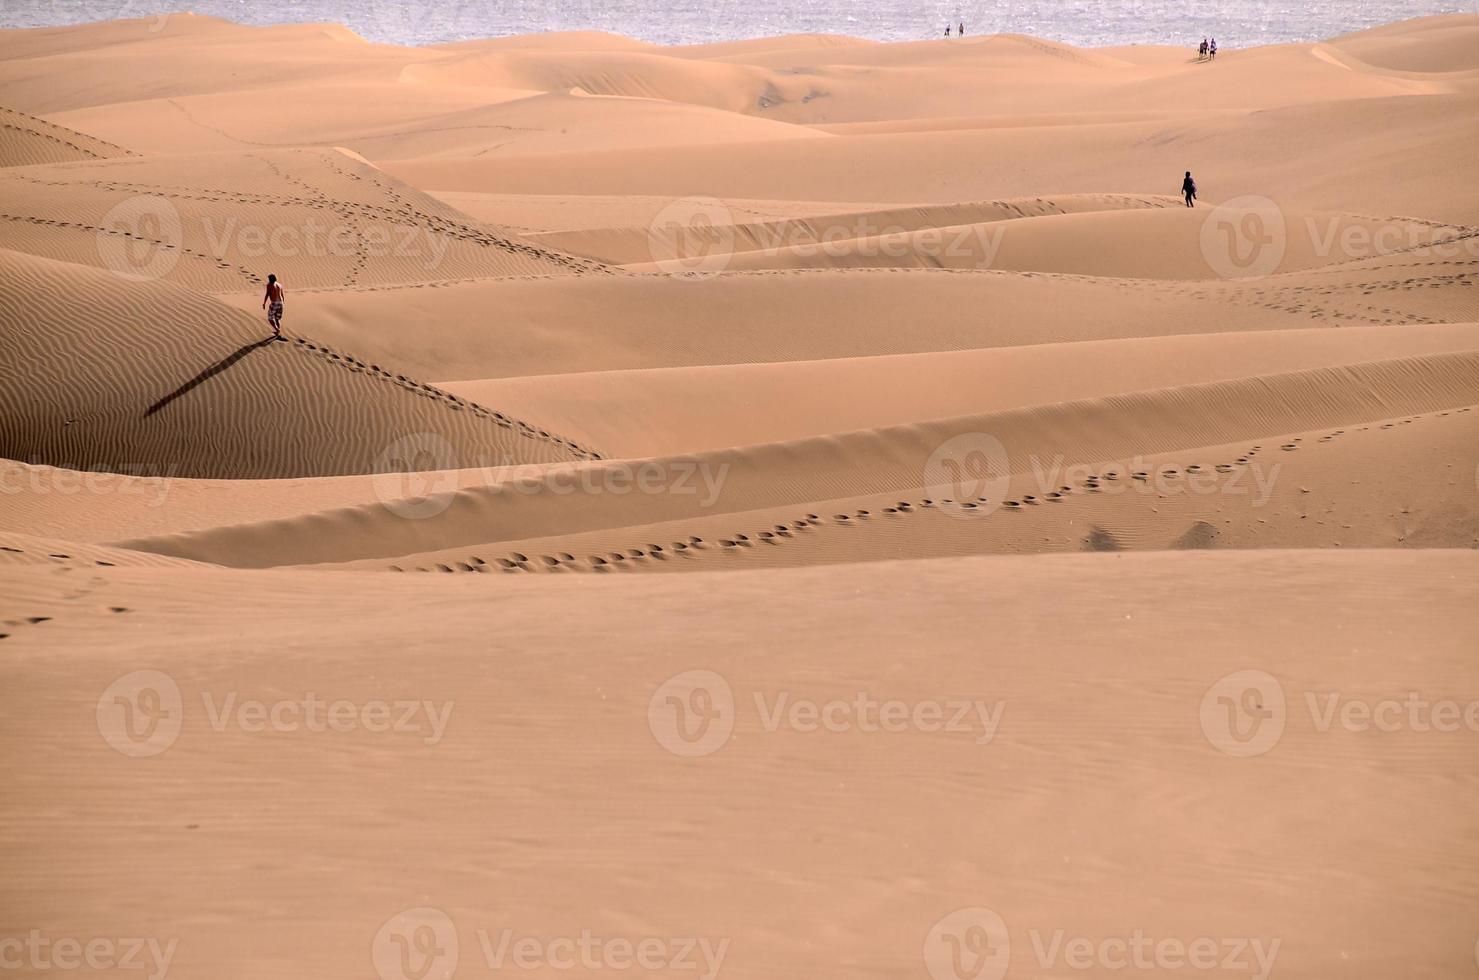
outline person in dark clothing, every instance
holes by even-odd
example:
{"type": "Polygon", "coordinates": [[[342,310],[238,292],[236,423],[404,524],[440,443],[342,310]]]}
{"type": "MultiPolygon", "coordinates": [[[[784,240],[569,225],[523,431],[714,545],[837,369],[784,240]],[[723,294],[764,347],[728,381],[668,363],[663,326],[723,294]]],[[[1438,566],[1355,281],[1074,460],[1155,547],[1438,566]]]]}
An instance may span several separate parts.
{"type": "Polygon", "coordinates": [[[1190,171],[1187,171],[1183,181],[1182,190],[1187,207],[1194,207],[1194,202],[1196,195],[1196,185],[1190,171]]]}

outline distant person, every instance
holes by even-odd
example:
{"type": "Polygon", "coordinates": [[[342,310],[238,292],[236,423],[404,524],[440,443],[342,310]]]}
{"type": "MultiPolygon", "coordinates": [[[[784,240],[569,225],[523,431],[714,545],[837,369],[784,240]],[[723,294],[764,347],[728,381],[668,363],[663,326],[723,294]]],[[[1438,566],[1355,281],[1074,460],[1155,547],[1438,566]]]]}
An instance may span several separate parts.
{"type": "Polygon", "coordinates": [[[1209,54],[1211,59],[1215,60],[1217,53],[1217,43],[1214,37],[1209,42],[1209,54]]]}
{"type": "Polygon", "coordinates": [[[282,339],[281,330],[281,322],[283,311],[284,290],[274,274],[269,274],[266,289],[262,303],[263,308],[268,309],[268,322],[272,326],[275,339],[282,339]]]}
{"type": "Polygon", "coordinates": [[[1208,41],[1204,38],[1201,43],[1198,50],[1198,56],[1199,60],[1205,60],[1208,53],[1208,41]]]}
{"type": "Polygon", "coordinates": [[[957,33],[959,37],[964,37],[965,31],[963,21],[961,21],[958,26],[958,31],[957,33]]]}
{"type": "Polygon", "coordinates": [[[1187,171],[1183,181],[1182,190],[1187,208],[1193,207],[1197,191],[1195,182],[1190,171],[1187,171]]]}
{"type": "Polygon", "coordinates": [[[951,37],[951,28],[948,24],[945,30],[945,37],[947,38],[951,37]]]}

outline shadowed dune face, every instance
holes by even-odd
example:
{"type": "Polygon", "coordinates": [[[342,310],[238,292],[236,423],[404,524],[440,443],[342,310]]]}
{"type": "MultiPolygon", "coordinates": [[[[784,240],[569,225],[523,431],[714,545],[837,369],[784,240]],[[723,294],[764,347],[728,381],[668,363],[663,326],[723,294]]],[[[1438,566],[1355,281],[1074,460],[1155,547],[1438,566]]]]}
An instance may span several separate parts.
{"type": "Polygon", "coordinates": [[[125,282],[108,273],[3,251],[0,260],[8,286],[0,301],[4,420],[0,425],[0,452],[12,459],[65,467],[175,477],[254,479],[438,468],[454,458],[483,460],[489,465],[581,458],[587,450],[346,353],[302,341],[274,341],[263,322],[198,294],[162,283],[125,282]]]}
{"type": "MultiPolygon", "coordinates": [[[[1479,19],[1471,13],[1195,60],[1186,45],[1089,50],[1018,35],[887,44],[819,34],[671,48],[582,31],[411,48],[366,42],[332,23],[253,28],[189,14],[0,35],[0,781],[0,836],[14,842],[0,894],[1,967],[18,937],[163,936],[175,976],[426,979],[494,972],[502,923],[526,938],[708,939],[713,968],[635,972],[794,980],[849,974],[970,980],[1122,973],[1098,952],[1137,937],[1258,943],[1276,976],[1446,980],[1474,969],[1474,725],[1447,732],[1358,728],[1346,707],[1457,699],[1479,690],[1474,593],[1479,522],[1479,19]],[[982,731],[926,730],[918,710],[975,702],[982,731]],[[825,721],[885,697],[907,708],[903,727],[825,721]],[[359,707],[350,727],[292,725],[314,698],[359,707]],[[374,725],[381,702],[425,708],[435,731],[374,725]],[[269,273],[286,289],[280,341],[262,309],[269,273]],[[1095,962],[1048,957],[1057,935],[1095,962]]],[[[1184,960],[1149,974],[1206,975],[1184,960]]],[[[569,973],[552,959],[518,973],[569,973]]]]}

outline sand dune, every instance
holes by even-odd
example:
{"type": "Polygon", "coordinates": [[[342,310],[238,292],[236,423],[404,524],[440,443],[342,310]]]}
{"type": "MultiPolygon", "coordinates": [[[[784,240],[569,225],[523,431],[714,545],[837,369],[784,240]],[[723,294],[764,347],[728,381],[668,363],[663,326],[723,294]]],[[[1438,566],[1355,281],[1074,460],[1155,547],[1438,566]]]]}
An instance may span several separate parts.
{"type": "MultiPolygon", "coordinates": [[[[737,270],[827,268],[938,268],[972,270],[988,268],[1119,278],[1201,280],[1217,275],[1223,251],[1204,247],[1207,221],[1234,223],[1260,216],[1260,209],[1229,207],[1215,220],[1202,211],[1158,200],[1155,210],[1129,215],[1092,211],[1059,215],[1045,214],[1029,219],[937,226],[908,231],[858,218],[852,228],[864,234],[850,238],[779,234],[744,243],[748,248],[735,254],[725,267],[737,270]]],[[[1338,214],[1294,213],[1286,209],[1278,212],[1286,227],[1317,229],[1317,233],[1289,235],[1274,272],[1290,272],[1382,254],[1383,247],[1394,251],[1454,240],[1469,229],[1338,214]],[[1328,248],[1333,242],[1350,242],[1355,247],[1328,248]]],[[[680,243],[656,243],[648,233],[648,254],[681,256],[713,245],[688,241],[693,231],[685,229],[680,243]]],[[[649,260],[627,266],[635,272],[662,268],[649,260]]],[[[732,236],[721,232],[726,248],[732,236]]]]}
{"type": "Polygon", "coordinates": [[[772,196],[845,201],[893,199],[923,158],[932,161],[930,182],[914,184],[916,200],[937,203],[1044,195],[1087,190],[1147,194],[1176,193],[1183,170],[1193,169],[1208,203],[1255,193],[1287,206],[1383,215],[1412,215],[1445,222],[1479,224],[1479,199],[1459,162],[1474,152],[1475,133],[1454,121],[1475,114],[1475,95],[1456,94],[1421,97],[1373,98],[1289,106],[1253,113],[1237,126],[1220,117],[1081,126],[845,136],[822,142],[771,142],[739,147],[609,151],[599,160],[568,154],[473,160],[385,161],[388,172],[427,189],[537,194],[620,194],[757,198],[772,196]],[[980,160],[1022,160],[1013,168],[982,167],[980,160]],[[1338,139],[1342,152],[1333,159],[1327,151],[1338,139]],[[1412,152],[1392,155],[1392,141],[1412,152]]]}
{"type": "Polygon", "coordinates": [[[254,479],[373,472],[399,468],[436,469],[438,450],[510,463],[580,458],[588,451],[533,426],[301,337],[275,343],[263,322],[184,289],[161,283],[129,283],[103,272],[0,251],[0,266],[10,287],[0,299],[0,317],[10,327],[0,339],[5,399],[0,452],[12,459],[81,469],[147,467],[151,476],[254,479]],[[404,440],[425,442],[414,453],[397,450],[404,440]]]}
{"type": "MultiPolygon", "coordinates": [[[[1479,321],[1479,261],[1470,241],[1438,250],[1426,249],[1262,279],[1177,282],[994,271],[860,269],[734,273],[693,280],[664,275],[485,280],[377,290],[335,290],[297,294],[293,316],[301,330],[442,381],[649,368],[772,362],[1249,330],[1479,321]],[[433,352],[399,326],[398,317],[437,325],[452,342],[433,352]],[[484,328],[486,309],[500,309],[504,319],[497,333],[484,328]]],[[[260,296],[245,293],[225,300],[248,311],[260,306],[260,296]]]]}
{"type": "Polygon", "coordinates": [[[1033,961],[1050,936],[1277,939],[1277,976],[1445,980],[1473,967],[1472,731],[1362,729],[1318,707],[1331,691],[1359,709],[1479,690],[1473,589],[1479,508],[1479,19],[1428,17],[1315,43],[1236,49],[1199,63],[1183,43],[1088,50],[1019,35],[896,43],[814,34],[669,47],[587,30],[413,47],[371,43],[335,23],[251,27],[185,14],[0,34],[0,691],[0,834],[10,841],[0,936],[176,936],[175,976],[431,977],[479,972],[485,934],[719,937],[725,977],[972,976],[929,950],[979,951],[951,910],[992,908],[1011,924],[1009,976],[1099,976],[1114,965],[1033,961]],[[817,703],[818,719],[861,696],[979,701],[1005,708],[987,734],[800,727],[762,702],[817,703]],[[361,706],[349,731],[277,723],[320,696],[361,706]],[[437,731],[372,729],[368,709],[386,699],[426,710],[437,731]],[[286,285],[285,341],[271,340],[261,302],[269,272],[286,285]],[[397,916],[420,906],[443,916],[430,943],[397,916]],[[1277,716],[1276,742],[1249,760],[1242,736],[1277,716]],[[219,704],[262,700],[265,731],[219,704]],[[1201,189],[1193,209],[1178,194],[1187,169],[1201,189]]]}
{"type": "Polygon", "coordinates": [[[116,157],[129,155],[123,148],[96,138],[17,111],[0,106],[0,167],[25,166],[116,157]]]}
{"type": "MultiPolygon", "coordinates": [[[[946,233],[950,230],[1038,216],[1128,209],[1181,207],[1180,199],[1103,194],[1022,199],[937,206],[873,209],[757,221],[731,208],[728,202],[697,198],[685,206],[674,207],[672,200],[655,202],[651,212],[637,215],[625,226],[550,232],[535,236],[537,240],[580,254],[598,256],[608,263],[651,267],[656,259],[681,260],[717,251],[724,253],[817,251],[820,245],[843,256],[856,241],[885,251],[894,239],[914,231],[938,234],[937,252],[952,248],[963,253],[974,243],[972,234],[946,233]]],[[[892,249],[896,258],[920,253],[920,243],[905,241],[892,249]]],[[[989,244],[996,235],[985,235],[989,244]]]]}
{"type": "Polygon", "coordinates": [[[1452,505],[1455,480],[1351,479],[1351,475],[1389,466],[1395,474],[1416,472],[1435,456],[1455,460],[1455,469],[1479,467],[1479,420],[1458,409],[1339,429],[1280,434],[1278,438],[1089,463],[1055,456],[1038,458],[1032,467],[990,487],[1001,497],[961,500],[928,496],[935,488],[866,495],[551,536],[473,543],[385,558],[306,566],[320,570],[473,573],[504,579],[526,575],[624,575],[661,572],[725,571],[976,555],[1270,548],[1472,548],[1479,545],[1479,514],[1452,505]]]}
{"type": "Polygon", "coordinates": [[[54,115],[57,120],[98,133],[115,134],[138,150],[173,153],[237,151],[301,146],[346,147],[372,159],[458,158],[661,145],[682,145],[816,137],[823,135],[811,128],[650,98],[599,97],[567,91],[413,84],[409,81],[346,81],[309,89],[290,118],[261,110],[276,98],[269,88],[157,99],[89,108],[54,115]],[[375,112],[369,115],[358,108],[373,93],[375,112]]]}
{"type": "Polygon", "coordinates": [[[804,98],[809,89],[806,81],[747,66],[685,61],[643,52],[615,51],[585,52],[577,62],[559,51],[517,50],[472,53],[433,63],[407,65],[400,76],[402,82],[426,86],[455,85],[656,99],[742,113],[760,110],[787,100],[804,98]]]}
{"type": "Polygon", "coordinates": [[[581,464],[584,472],[557,478],[544,471],[497,473],[487,487],[456,491],[435,514],[412,522],[383,504],[289,520],[129,542],[126,546],[199,561],[257,567],[388,557],[498,540],[496,528],[562,527],[571,531],[651,522],[651,515],[696,517],[829,500],[844,486],[852,497],[864,493],[898,493],[925,487],[935,451],[956,437],[985,434],[1003,447],[1005,473],[1027,473],[1037,460],[1056,459],[1073,466],[1272,437],[1317,426],[1337,427],[1384,421],[1403,413],[1446,411],[1479,403],[1479,351],[1398,359],[1162,389],[698,454],[688,459],[656,460],[652,492],[633,492],[631,475],[642,467],[627,461],[581,464]],[[579,487],[624,483],[626,491],[581,493],[579,487]],[[682,473],[689,474],[682,493],[672,491],[682,473]],[[692,480],[711,475],[709,493],[692,480]],[[574,495],[581,501],[578,512],[564,505],[574,495]]]}
{"type": "Polygon", "coordinates": [[[17,852],[3,886],[8,900],[30,895],[40,924],[104,933],[129,921],[180,925],[175,972],[243,978],[251,969],[362,977],[377,928],[398,910],[426,903],[446,910],[461,937],[461,962],[481,970],[477,929],[522,936],[665,934],[730,940],[722,971],[791,979],[827,973],[840,953],[888,974],[920,973],[924,937],[942,916],[971,902],[995,909],[1011,925],[1013,958],[1032,955],[1030,928],[1112,936],[1131,920],[1149,936],[1195,936],[1209,918],[1256,937],[1288,936],[1275,960],[1279,973],[1375,975],[1405,958],[1414,977],[1453,976],[1472,959],[1471,926],[1452,907],[1463,892],[1450,867],[1470,862],[1466,792],[1446,776],[1469,765],[1465,739],[1320,732],[1303,713],[1303,692],[1336,677],[1354,697],[1375,697],[1397,678],[1419,690],[1463,690],[1471,678],[1473,554],[1392,550],[996,558],[793,570],[712,578],[673,576],[500,582],[496,601],[481,577],[372,576],[348,591],[341,575],[114,572],[87,599],[70,599],[66,579],[0,571],[18,617],[51,616],[4,642],[49,647],[8,684],[10,827],[30,841],[67,840],[17,852]],[[244,699],[313,690],[325,699],[414,698],[454,706],[445,734],[263,734],[210,728],[201,699],[234,690],[244,699]],[[977,698],[1007,707],[989,744],[968,732],[901,735],[767,730],[751,695],[829,702],[860,690],[882,699],[977,698]],[[1248,665],[1252,637],[1287,685],[1290,718],[1277,749],[1252,762],[1217,753],[1197,727],[1197,704],[1213,680],[1248,665]],[[134,657],[177,679],[187,712],[177,744],[150,760],[123,760],[98,737],[92,702],[134,657]],[[690,663],[725,676],[741,713],[724,748],[705,759],[675,759],[655,741],[644,716],[657,685],[690,663]],[[153,868],[122,901],[98,899],[90,884],[127,840],[131,860],[153,868]],[[1345,813],[1318,834],[1288,835],[1288,800],[1328,799],[1345,813]],[[630,634],[634,608],[672,619],[665,634],[694,655],[676,660],[661,644],[611,641],[630,634]],[[1340,623],[1385,670],[1353,663],[1348,647],[1333,648],[1311,610],[1340,623]],[[987,878],[967,856],[997,852],[1009,840],[1015,856],[987,878]],[[656,807],[616,802],[595,788],[616,780],[656,807]],[[758,631],[783,651],[776,665],[756,664],[758,631]],[[126,792],[116,781],[146,765],[150,792],[126,792]],[[371,835],[404,842],[366,862],[362,844],[371,835]],[[824,609],[842,621],[799,651],[824,609]],[[407,658],[397,634],[409,628],[429,653],[407,658]],[[269,915],[267,929],[243,932],[242,915],[269,915]],[[237,869],[237,887],[219,888],[221,867],[237,869]],[[901,671],[900,636],[919,646],[901,671]],[[1412,941],[1396,954],[1383,924],[1412,941]],[[1090,672],[1102,659],[1114,660],[1112,680],[1090,672]],[[1422,838],[1409,833],[1416,812],[1427,814],[1422,838]],[[1166,610],[1170,593],[1196,622],[1166,610]],[[1113,905],[1082,900],[1112,889],[1113,905]]]}
{"type": "Polygon", "coordinates": [[[1479,71],[1479,51],[1472,45],[1474,28],[1473,18],[1431,17],[1375,28],[1331,41],[1327,46],[1372,68],[1427,74],[1471,73],[1479,71]]]}
{"type": "Polygon", "coordinates": [[[441,383],[444,390],[541,421],[616,456],[635,457],[692,452],[898,424],[913,419],[939,418],[1083,399],[1122,392],[1385,359],[1406,355],[1479,349],[1479,324],[1412,325],[1338,330],[1272,330],[1005,347],[963,351],[742,365],[670,368],[441,383]],[[674,403],[690,406],[682,415],[670,411],[674,403]]]}
{"type": "Polygon", "coordinates": [[[336,150],[280,150],[246,154],[154,157],[52,167],[11,168],[0,173],[0,210],[10,247],[51,258],[106,268],[123,277],[165,278],[208,292],[259,288],[269,271],[297,287],[424,281],[456,277],[549,274],[594,271],[597,265],[534,245],[500,229],[481,226],[441,202],[389,178],[355,155],[336,150]]]}

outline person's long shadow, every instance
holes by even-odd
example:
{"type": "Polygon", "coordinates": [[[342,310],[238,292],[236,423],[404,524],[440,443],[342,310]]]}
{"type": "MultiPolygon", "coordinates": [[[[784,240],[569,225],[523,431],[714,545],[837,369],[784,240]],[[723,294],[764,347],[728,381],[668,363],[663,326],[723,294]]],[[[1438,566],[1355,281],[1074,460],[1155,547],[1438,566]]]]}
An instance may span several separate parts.
{"type": "Polygon", "coordinates": [[[273,344],[275,339],[270,336],[262,340],[246,345],[220,361],[210,366],[178,388],[149,407],[143,417],[149,417],[208,380],[226,371],[254,350],[273,344]]]}

